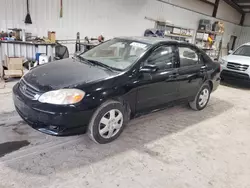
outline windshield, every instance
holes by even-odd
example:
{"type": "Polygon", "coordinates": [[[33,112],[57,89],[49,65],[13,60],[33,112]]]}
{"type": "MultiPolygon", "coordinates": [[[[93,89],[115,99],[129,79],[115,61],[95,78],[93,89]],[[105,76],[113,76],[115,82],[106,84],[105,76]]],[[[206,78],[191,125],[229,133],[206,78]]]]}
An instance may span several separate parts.
{"type": "Polygon", "coordinates": [[[108,41],[80,55],[82,57],[86,59],[87,60],[97,61],[103,64],[112,68],[120,70],[124,70],[125,69],[131,65],[136,62],[136,61],[145,51],[149,46],[148,44],[127,40],[119,39],[115,39],[108,41]]]}
{"type": "Polygon", "coordinates": [[[236,50],[233,54],[234,55],[246,56],[250,56],[250,46],[245,46],[247,45],[243,46],[242,46],[236,50]]]}

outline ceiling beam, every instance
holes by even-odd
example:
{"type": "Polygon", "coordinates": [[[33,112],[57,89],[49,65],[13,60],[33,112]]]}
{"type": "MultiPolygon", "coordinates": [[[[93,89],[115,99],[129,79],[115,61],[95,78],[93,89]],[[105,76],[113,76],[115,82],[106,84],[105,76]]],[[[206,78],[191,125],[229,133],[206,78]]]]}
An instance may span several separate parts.
{"type": "Polygon", "coordinates": [[[217,13],[219,5],[220,0],[215,0],[214,8],[213,11],[212,16],[215,17],[217,16],[217,13]]]}
{"type": "Polygon", "coordinates": [[[235,0],[235,2],[240,3],[250,3],[250,1],[248,0],[235,0]]]}
{"type": "Polygon", "coordinates": [[[243,14],[244,12],[238,4],[233,0],[224,0],[226,3],[236,10],[240,13],[243,14]]]}
{"type": "Polygon", "coordinates": [[[205,0],[200,0],[200,1],[210,5],[213,6],[215,6],[215,3],[205,0]]]}
{"type": "Polygon", "coordinates": [[[240,24],[242,27],[244,25],[245,19],[245,13],[243,13],[241,17],[240,24]]]}
{"type": "Polygon", "coordinates": [[[250,8],[250,5],[240,5],[241,9],[245,9],[250,8]]]}

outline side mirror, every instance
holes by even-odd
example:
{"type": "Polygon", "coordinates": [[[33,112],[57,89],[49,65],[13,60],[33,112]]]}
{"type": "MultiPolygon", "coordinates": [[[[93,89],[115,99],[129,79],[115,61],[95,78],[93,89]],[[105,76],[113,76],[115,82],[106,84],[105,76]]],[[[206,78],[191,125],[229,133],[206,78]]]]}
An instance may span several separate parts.
{"type": "Polygon", "coordinates": [[[152,73],[157,72],[158,68],[156,65],[146,65],[142,67],[141,66],[140,72],[143,73],[152,73]]]}
{"type": "Polygon", "coordinates": [[[229,52],[227,53],[232,54],[233,52],[233,50],[229,50],[229,52]]]}

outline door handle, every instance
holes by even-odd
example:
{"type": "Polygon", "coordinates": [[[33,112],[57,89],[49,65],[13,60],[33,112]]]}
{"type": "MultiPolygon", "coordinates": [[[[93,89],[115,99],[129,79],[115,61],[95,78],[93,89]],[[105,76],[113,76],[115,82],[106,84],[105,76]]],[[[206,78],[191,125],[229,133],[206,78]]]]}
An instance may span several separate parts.
{"type": "Polygon", "coordinates": [[[206,66],[202,66],[200,69],[201,72],[205,72],[207,70],[207,66],[205,65],[206,66]]]}
{"type": "Polygon", "coordinates": [[[170,78],[178,78],[176,77],[180,74],[176,73],[174,73],[168,76],[170,78]]]}

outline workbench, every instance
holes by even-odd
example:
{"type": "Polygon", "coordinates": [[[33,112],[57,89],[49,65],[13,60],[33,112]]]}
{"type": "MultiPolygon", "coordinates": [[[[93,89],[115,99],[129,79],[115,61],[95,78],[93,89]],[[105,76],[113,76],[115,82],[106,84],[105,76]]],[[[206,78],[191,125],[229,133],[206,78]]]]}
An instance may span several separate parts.
{"type": "Polygon", "coordinates": [[[55,47],[56,44],[55,43],[51,43],[32,41],[25,41],[27,42],[19,41],[10,41],[0,40],[0,66],[4,60],[5,62],[5,56],[12,57],[23,57],[29,60],[35,60],[36,54],[37,53],[43,53],[50,57],[52,61],[54,59],[55,47]]]}

